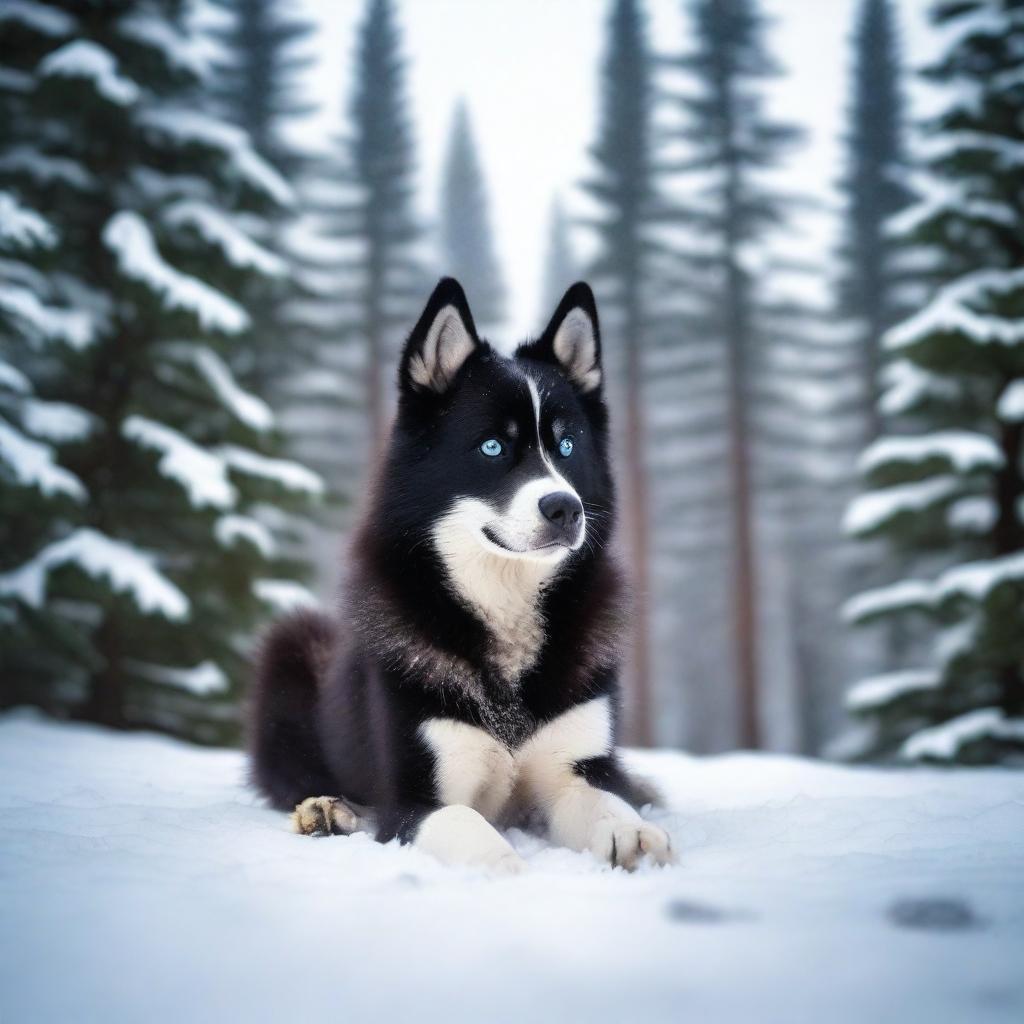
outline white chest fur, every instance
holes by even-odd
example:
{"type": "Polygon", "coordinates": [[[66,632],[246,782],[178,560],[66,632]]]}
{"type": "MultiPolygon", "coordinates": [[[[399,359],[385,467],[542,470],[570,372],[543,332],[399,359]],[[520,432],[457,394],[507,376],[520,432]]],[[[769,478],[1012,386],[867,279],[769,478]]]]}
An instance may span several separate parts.
{"type": "Polygon", "coordinates": [[[435,757],[435,779],[441,804],[467,804],[493,823],[499,819],[515,789],[520,786],[531,803],[543,805],[552,802],[562,790],[574,780],[573,765],[578,761],[607,754],[612,751],[612,720],[608,697],[600,697],[575,707],[542,726],[516,750],[510,751],[486,732],[473,726],[448,719],[430,719],[421,726],[421,735],[435,757]]]}

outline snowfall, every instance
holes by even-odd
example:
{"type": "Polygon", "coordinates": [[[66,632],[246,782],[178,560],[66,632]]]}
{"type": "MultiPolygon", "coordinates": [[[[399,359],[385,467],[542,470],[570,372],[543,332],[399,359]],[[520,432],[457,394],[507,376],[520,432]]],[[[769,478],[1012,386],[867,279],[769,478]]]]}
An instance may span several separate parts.
{"type": "Polygon", "coordinates": [[[509,837],[529,863],[525,874],[501,878],[441,866],[419,851],[358,836],[316,839],[290,834],[284,815],[266,809],[246,783],[242,753],[195,748],[163,737],[57,724],[20,710],[0,717],[0,1021],[299,1021],[308,1016],[337,1020],[529,1022],[972,1022],[1024,1020],[1024,773],[992,770],[867,770],[762,754],[696,758],[670,752],[632,753],[629,760],[663,787],[668,809],[646,812],[670,831],[681,861],[669,869],[645,865],[631,875],[516,831],[509,837]]]}

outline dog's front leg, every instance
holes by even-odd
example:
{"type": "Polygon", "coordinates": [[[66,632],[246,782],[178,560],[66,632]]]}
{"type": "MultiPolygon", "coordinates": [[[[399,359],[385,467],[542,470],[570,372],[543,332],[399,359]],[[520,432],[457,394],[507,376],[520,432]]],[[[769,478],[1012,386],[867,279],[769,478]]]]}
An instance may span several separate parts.
{"type": "Polygon", "coordinates": [[[669,836],[660,827],[644,820],[631,806],[618,796],[591,785],[569,769],[560,786],[547,795],[549,830],[554,841],[575,850],[588,850],[604,861],[631,870],[635,868],[641,856],[646,854],[657,864],[666,864],[674,861],[669,836]]]}

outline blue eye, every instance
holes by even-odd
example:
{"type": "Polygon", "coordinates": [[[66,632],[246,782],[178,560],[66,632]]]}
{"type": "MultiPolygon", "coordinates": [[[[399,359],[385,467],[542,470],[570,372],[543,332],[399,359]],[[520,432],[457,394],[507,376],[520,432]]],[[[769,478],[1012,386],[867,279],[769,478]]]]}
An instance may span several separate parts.
{"type": "Polygon", "coordinates": [[[498,457],[503,451],[503,447],[500,441],[494,438],[491,438],[484,441],[480,446],[480,451],[485,455],[489,457],[498,457]]]}
{"type": "Polygon", "coordinates": [[[559,444],[559,450],[560,454],[563,458],[567,458],[572,454],[574,447],[574,440],[570,437],[564,437],[559,444]]]}

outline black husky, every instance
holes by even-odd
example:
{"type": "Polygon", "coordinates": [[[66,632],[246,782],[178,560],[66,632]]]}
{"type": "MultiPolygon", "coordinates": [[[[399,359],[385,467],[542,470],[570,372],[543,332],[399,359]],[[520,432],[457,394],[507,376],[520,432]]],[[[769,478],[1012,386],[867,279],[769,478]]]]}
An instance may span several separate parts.
{"type": "Polygon", "coordinates": [[[397,419],[355,540],[340,614],[296,614],[272,627],[262,648],[252,707],[250,742],[254,782],[276,807],[292,811],[296,830],[317,835],[372,829],[380,840],[412,842],[445,861],[516,870],[524,863],[496,828],[513,820],[540,821],[553,841],[631,868],[644,853],[660,864],[671,860],[669,837],[634,810],[647,796],[621,768],[615,749],[619,648],[624,606],[619,575],[606,549],[614,515],[597,309],[587,284],[571,286],[542,336],[504,358],[478,337],[463,289],[449,278],[436,287],[401,354],[397,419]]]}

